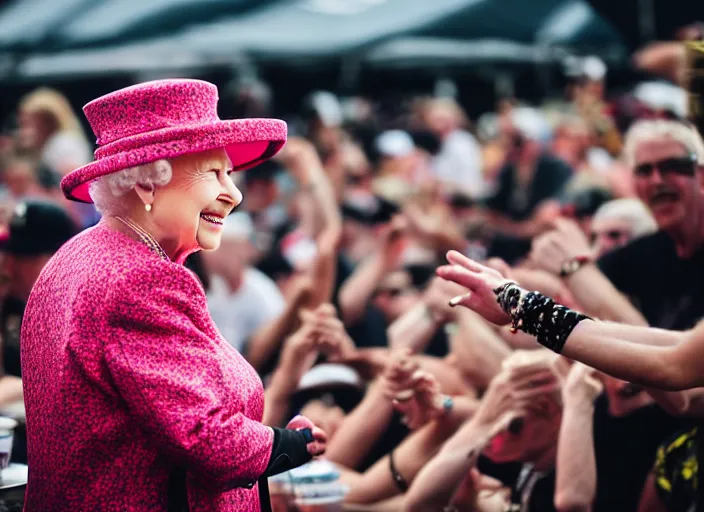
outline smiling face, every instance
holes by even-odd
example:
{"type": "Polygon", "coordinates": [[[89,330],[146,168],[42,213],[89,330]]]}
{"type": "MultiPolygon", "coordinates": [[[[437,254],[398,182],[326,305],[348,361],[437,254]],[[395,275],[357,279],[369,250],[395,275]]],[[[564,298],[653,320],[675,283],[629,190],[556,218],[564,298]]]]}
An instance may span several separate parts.
{"type": "Polygon", "coordinates": [[[634,179],[638,196],[651,210],[660,229],[667,231],[680,231],[689,223],[698,219],[697,211],[702,198],[696,176],[697,170],[690,153],[680,142],[667,138],[661,138],[642,142],[635,149],[634,179]]]}
{"type": "MultiPolygon", "coordinates": [[[[170,255],[192,252],[197,249],[214,250],[219,248],[224,219],[242,200],[242,194],[231,179],[231,162],[224,149],[220,149],[182,156],[171,160],[173,175],[171,180],[166,186],[157,188],[153,195],[152,211],[145,215],[156,229],[158,241],[170,255]]],[[[139,195],[148,194],[142,190],[139,195]]]]}

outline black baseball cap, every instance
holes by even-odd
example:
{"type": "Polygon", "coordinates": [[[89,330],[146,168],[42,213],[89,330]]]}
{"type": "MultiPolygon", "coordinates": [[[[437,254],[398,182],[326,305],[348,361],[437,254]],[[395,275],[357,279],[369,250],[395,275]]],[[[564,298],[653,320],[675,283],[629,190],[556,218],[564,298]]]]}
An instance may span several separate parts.
{"type": "Polygon", "coordinates": [[[579,218],[589,217],[594,215],[601,205],[613,199],[612,194],[606,189],[599,187],[592,187],[580,190],[570,194],[562,204],[562,213],[567,216],[579,218]]]}
{"type": "Polygon", "coordinates": [[[8,234],[0,243],[0,251],[19,256],[34,256],[46,254],[54,254],[62,245],[79,232],[77,225],[65,210],[57,204],[51,202],[39,200],[27,200],[17,204],[10,221],[8,234]]]}

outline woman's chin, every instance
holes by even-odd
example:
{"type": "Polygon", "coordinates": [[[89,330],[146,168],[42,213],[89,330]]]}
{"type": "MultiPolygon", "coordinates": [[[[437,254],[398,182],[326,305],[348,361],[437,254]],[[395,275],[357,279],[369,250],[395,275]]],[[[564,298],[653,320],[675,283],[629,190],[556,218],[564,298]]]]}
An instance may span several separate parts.
{"type": "Polygon", "coordinates": [[[219,248],[221,240],[221,236],[219,234],[207,233],[203,233],[199,230],[197,237],[198,246],[205,251],[213,251],[219,248]]]}

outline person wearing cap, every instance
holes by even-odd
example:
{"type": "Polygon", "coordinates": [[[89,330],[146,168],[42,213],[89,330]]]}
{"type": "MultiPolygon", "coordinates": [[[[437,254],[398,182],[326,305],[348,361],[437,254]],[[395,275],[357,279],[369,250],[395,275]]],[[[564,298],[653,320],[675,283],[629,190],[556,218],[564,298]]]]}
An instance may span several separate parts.
{"type": "MultiPolygon", "coordinates": [[[[3,266],[2,270],[3,278],[6,282],[7,291],[0,307],[0,338],[2,345],[2,377],[0,377],[0,409],[7,408],[22,416],[22,412],[16,410],[15,405],[22,400],[22,389],[20,355],[20,332],[27,299],[36,280],[49,259],[60,247],[78,232],[77,227],[66,211],[56,204],[45,201],[34,200],[17,203],[9,224],[9,229],[0,245],[3,266]]],[[[22,427],[16,433],[16,438],[13,448],[13,461],[26,462],[26,444],[22,427]]]]}
{"type": "Polygon", "coordinates": [[[20,376],[19,351],[19,329],[27,299],[34,284],[46,264],[54,253],[66,242],[78,232],[77,227],[67,212],[57,205],[49,202],[35,200],[17,203],[11,218],[8,232],[0,244],[0,250],[3,255],[3,273],[8,285],[7,295],[3,300],[1,317],[2,321],[3,361],[5,374],[20,376]]]}
{"type": "Polygon", "coordinates": [[[432,172],[435,178],[451,189],[459,189],[476,199],[486,197],[489,189],[483,174],[483,160],[482,149],[475,137],[465,128],[468,124],[465,114],[455,100],[448,98],[433,98],[426,101],[421,102],[419,115],[423,125],[439,139],[440,147],[432,162],[432,172]]]}
{"type": "Polygon", "coordinates": [[[220,120],[217,115],[218,88],[200,80],[159,80],[124,88],[88,103],[83,109],[97,138],[96,160],[67,174],[60,185],[67,198],[94,204],[104,216],[98,225],[74,237],[52,257],[35,284],[26,307],[21,338],[22,371],[27,421],[29,479],[25,502],[25,511],[130,510],[248,511],[269,510],[266,477],[301,465],[325,450],[326,435],[305,418],[297,418],[282,430],[261,424],[264,396],[261,381],[254,370],[218,331],[207,309],[207,297],[196,276],[182,265],[190,253],[219,247],[225,218],[243,199],[230,174],[253,166],[275,155],[286,142],[286,124],[274,119],[220,120]]]}
{"type": "Polygon", "coordinates": [[[499,235],[506,238],[506,254],[496,254],[497,256],[512,257],[518,253],[527,251],[530,239],[544,230],[551,218],[545,214],[550,210],[543,207],[557,200],[566,185],[573,175],[573,171],[568,164],[548,153],[543,145],[551,135],[549,126],[543,115],[535,109],[528,107],[514,107],[510,114],[510,125],[507,129],[511,144],[507,162],[498,174],[498,186],[495,195],[486,201],[490,224],[499,235]]]}

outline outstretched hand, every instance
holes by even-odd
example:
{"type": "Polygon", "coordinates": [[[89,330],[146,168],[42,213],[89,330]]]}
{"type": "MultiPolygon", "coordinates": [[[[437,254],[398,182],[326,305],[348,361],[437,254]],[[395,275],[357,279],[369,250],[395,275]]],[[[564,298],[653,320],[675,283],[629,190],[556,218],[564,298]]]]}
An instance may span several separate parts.
{"type": "Polygon", "coordinates": [[[468,292],[450,299],[450,306],[456,306],[461,305],[474,311],[487,320],[497,325],[504,325],[510,323],[510,316],[503,311],[498,303],[494,290],[511,281],[505,277],[498,271],[478,263],[468,258],[456,251],[448,251],[447,258],[449,264],[439,267],[436,272],[440,278],[462,285],[468,292]]]}

